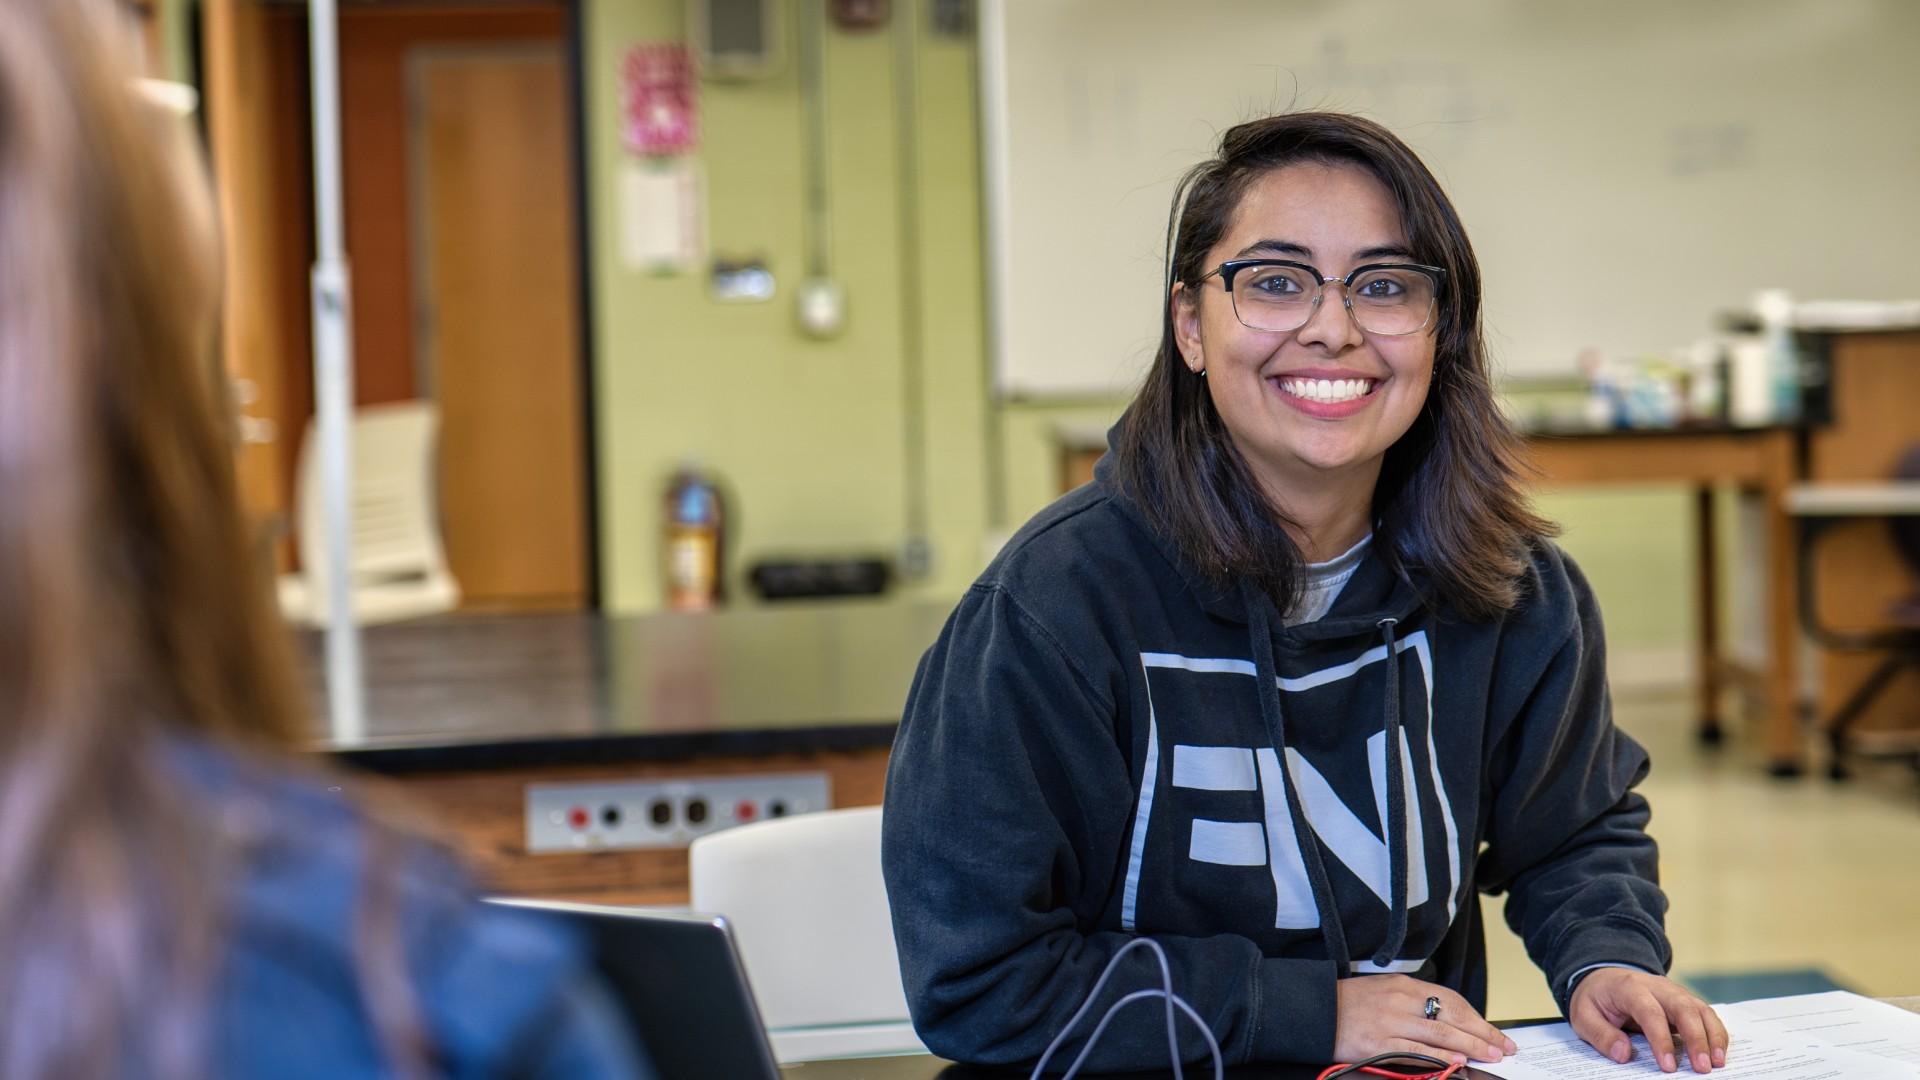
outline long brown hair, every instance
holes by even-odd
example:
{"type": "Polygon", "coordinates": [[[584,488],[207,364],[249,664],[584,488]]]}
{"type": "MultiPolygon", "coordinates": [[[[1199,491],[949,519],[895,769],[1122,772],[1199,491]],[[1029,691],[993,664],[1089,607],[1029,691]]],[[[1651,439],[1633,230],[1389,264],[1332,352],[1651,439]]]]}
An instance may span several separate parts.
{"type": "Polygon", "coordinates": [[[100,0],[8,0],[0,26],[0,1075],[22,1078],[113,1076],[135,1061],[158,1076],[194,1076],[202,1060],[222,915],[221,887],[235,854],[169,763],[166,747],[182,737],[215,740],[240,752],[284,753],[305,727],[288,641],[241,519],[221,387],[211,366],[217,276],[210,205],[181,121],[135,93],[120,12],[100,0]]]}
{"type": "MultiPolygon", "coordinates": [[[[1375,549],[1404,575],[1417,571],[1421,588],[1467,617],[1490,617],[1515,605],[1530,544],[1558,529],[1533,511],[1522,489],[1523,447],[1492,393],[1480,317],[1480,275],[1466,231],[1437,180],[1406,145],[1378,123],[1346,114],[1302,111],[1242,123],[1224,133],[1216,156],[1190,169],[1177,187],[1169,220],[1168,290],[1176,282],[1199,288],[1207,254],[1224,234],[1250,184],[1271,171],[1303,161],[1342,162],[1364,167],[1394,195],[1414,259],[1447,270],[1439,309],[1433,379],[1423,409],[1407,433],[1388,450],[1374,494],[1375,549]]],[[[1299,590],[1302,556],[1213,407],[1206,384],[1181,362],[1167,295],[1161,295],[1163,334],[1145,383],[1123,417],[1115,448],[1117,480],[1147,515],[1206,575],[1220,583],[1251,579],[1287,610],[1299,590]]]]}

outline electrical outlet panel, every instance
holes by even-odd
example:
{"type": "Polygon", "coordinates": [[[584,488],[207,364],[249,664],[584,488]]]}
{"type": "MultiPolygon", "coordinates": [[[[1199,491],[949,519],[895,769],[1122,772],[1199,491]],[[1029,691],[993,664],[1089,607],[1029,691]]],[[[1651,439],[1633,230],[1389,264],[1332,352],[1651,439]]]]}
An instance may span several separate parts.
{"type": "Polygon", "coordinates": [[[756,821],[827,809],[831,806],[829,778],[823,773],[791,773],[528,785],[526,791],[527,851],[545,853],[644,848],[685,848],[697,836],[756,821]]]}

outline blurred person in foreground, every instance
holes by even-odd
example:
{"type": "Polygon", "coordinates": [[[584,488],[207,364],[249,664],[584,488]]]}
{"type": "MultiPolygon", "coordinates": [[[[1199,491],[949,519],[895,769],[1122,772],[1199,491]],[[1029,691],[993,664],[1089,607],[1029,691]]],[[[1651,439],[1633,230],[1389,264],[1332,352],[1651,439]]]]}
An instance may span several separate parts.
{"type": "Polygon", "coordinates": [[[350,782],[294,752],[306,728],[285,632],[253,565],[239,510],[212,346],[218,288],[211,203],[180,123],[133,89],[116,11],[102,0],[0,0],[0,1075],[17,1080],[111,1076],[639,1076],[638,1051],[574,944],[536,916],[478,905],[470,880],[450,854],[353,796],[350,782]]]}

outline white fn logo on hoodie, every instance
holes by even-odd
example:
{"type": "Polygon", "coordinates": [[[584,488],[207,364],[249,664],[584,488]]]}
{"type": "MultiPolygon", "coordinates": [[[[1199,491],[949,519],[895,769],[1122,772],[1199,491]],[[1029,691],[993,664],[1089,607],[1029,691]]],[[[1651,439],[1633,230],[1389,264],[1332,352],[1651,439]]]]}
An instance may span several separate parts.
{"type": "MultiPolygon", "coordinates": [[[[1273,747],[1228,746],[1173,744],[1171,785],[1190,790],[1260,792],[1264,820],[1247,822],[1193,818],[1188,858],[1197,862],[1228,866],[1267,866],[1274,888],[1276,929],[1312,929],[1321,925],[1283,785],[1293,784],[1308,823],[1323,844],[1385,904],[1390,903],[1390,848],[1335,791],[1321,772],[1294,748],[1287,747],[1284,777],[1273,747]]],[[[1401,733],[1402,786],[1405,794],[1408,864],[1407,903],[1410,909],[1427,902],[1431,895],[1426,864],[1425,821],[1413,756],[1404,729],[1401,733]]],[[[1122,913],[1123,927],[1134,929],[1138,883],[1161,751],[1157,715],[1150,711],[1147,774],[1140,793],[1122,913]]],[[[1437,794],[1448,853],[1447,923],[1455,916],[1460,875],[1457,825],[1440,776],[1430,725],[1426,725],[1430,788],[1437,794]]],[[[1249,661],[1148,653],[1141,656],[1150,691],[1155,668],[1250,678],[1256,672],[1249,661]]],[[[1366,666],[1386,660],[1386,646],[1380,645],[1346,663],[1300,677],[1278,679],[1281,692],[1301,692],[1351,677],[1366,666]]],[[[1387,822],[1385,731],[1373,733],[1366,747],[1376,821],[1387,822]]],[[[1422,630],[1394,643],[1395,653],[1412,650],[1418,658],[1431,717],[1432,666],[1426,633],[1422,630]]],[[[1354,962],[1353,971],[1364,973],[1419,969],[1421,961],[1412,959],[1377,968],[1371,961],[1354,962]]]]}

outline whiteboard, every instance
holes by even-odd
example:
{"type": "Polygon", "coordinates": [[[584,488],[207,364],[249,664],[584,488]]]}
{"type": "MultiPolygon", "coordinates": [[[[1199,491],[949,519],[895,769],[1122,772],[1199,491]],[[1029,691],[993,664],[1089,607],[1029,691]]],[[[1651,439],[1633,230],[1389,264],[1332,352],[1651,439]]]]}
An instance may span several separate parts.
{"type": "Polygon", "coordinates": [[[1554,0],[1186,0],[983,0],[981,81],[994,382],[1002,398],[1038,400],[1126,394],[1138,383],[1158,339],[1167,208],[1178,175],[1211,153],[1220,132],[1236,122],[1293,107],[1357,111],[1387,124],[1421,155],[1455,200],[1483,266],[1486,324],[1497,374],[1570,374],[1582,349],[1612,357],[1670,351],[1710,333],[1716,313],[1742,308],[1759,288],[1784,287],[1800,299],[1920,297],[1920,3],[1904,0],[1616,0],[1603,4],[1554,0]]]}

